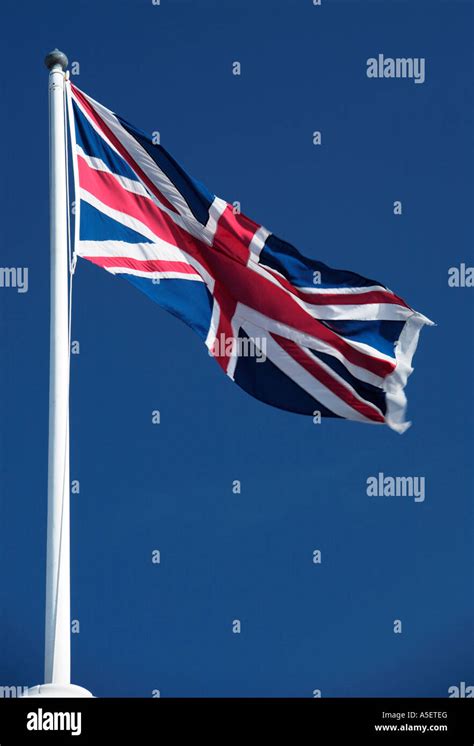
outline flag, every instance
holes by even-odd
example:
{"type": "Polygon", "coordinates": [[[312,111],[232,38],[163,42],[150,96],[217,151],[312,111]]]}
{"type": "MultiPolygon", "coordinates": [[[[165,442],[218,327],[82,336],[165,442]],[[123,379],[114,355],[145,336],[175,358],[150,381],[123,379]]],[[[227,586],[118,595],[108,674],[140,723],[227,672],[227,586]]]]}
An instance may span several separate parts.
{"type": "Polygon", "coordinates": [[[332,269],[322,262],[302,256],[296,248],[236,210],[232,205],[208,191],[201,183],[190,177],[160,144],[68,82],[67,91],[76,193],[76,227],[75,254],[129,281],[164,308],[182,320],[201,336],[210,352],[228,377],[257,399],[284,410],[319,417],[333,417],[375,424],[386,424],[401,433],[411,424],[405,421],[406,399],[404,391],[422,325],[433,323],[379,282],[349,271],[332,269]]]}

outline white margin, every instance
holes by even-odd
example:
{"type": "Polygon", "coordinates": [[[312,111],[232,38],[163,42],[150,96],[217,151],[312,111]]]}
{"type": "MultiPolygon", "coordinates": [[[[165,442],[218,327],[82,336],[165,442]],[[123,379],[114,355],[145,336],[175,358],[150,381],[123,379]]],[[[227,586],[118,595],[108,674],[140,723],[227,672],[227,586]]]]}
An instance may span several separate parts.
{"type": "Polygon", "coordinates": [[[418,312],[414,312],[412,316],[407,320],[395,347],[396,369],[384,379],[383,389],[386,395],[387,408],[385,418],[386,424],[392,429],[401,434],[411,426],[411,422],[405,420],[407,401],[404,389],[408,379],[413,371],[412,360],[417,348],[420,332],[424,325],[435,326],[434,322],[418,312]]]}
{"type": "MultiPolygon", "coordinates": [[[[80,189],[78,173],[77,152],[77,148],[74,116],[72,106],[71,84],[69,78],[65,82],[66,97],[70,140],[72,154],[74,193],[75,210],[74,215],[74,229],[73,266],[77,260],[77,250],[79,246],[80,216],[80,189]]],[[[72,207],[68,205],[69,211],[72,207]]]]}

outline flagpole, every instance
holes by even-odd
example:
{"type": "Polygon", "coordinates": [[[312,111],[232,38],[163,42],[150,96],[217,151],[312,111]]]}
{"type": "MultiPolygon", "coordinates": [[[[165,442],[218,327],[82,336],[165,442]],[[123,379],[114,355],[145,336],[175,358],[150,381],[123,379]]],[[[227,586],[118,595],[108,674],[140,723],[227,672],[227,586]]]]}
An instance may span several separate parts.
{"type": "Polygon", "coordinates": [[[50,351],[49,420],[47,549],[46,572],[45,653],[45,684],[29,689],[28,696],[59,697],[92,696],[87,690],[71,684],[70,619],[70,515],[69,444],[69,297],[68,236],[67,163],[65,113],[65,73],[68,63],[66,55],[56,49],[46,56],[45,63],[49,71],[49,158],[50,180],[50,351]]]}
{"type": "Polygon", "coordinates": [[[64,74],[68,61],[64,54],[56,50],[46,56],[45,63],[49,70],[50,233],[51,278],[50,293],[50,350],[48,504],[45,638],[45,683],[70,685],[70,559],[69,536],[69,468],[68,415],[69,380],[68,289],[68,252],[66,166],[66,145],[64,95],[64,74]]]}

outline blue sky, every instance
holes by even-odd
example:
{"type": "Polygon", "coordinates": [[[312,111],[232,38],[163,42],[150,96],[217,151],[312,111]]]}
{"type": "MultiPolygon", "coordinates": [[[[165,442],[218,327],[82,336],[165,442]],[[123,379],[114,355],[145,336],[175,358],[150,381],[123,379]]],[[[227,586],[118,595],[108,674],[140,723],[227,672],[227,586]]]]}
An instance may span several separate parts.
{"type": "Polygon", "coordinates": [[[35,685],[43,679],[49,335],[48,158],[47,74],[42,57],[56,45],[81,66],[73,83],[147,132],[160,130],[163,146],[210,189],[314,258],[379,279],[438,324],[423,331],[407,393],[413,426],[403,437],[385,428],[335,420],[314,425],[310,419],[273,409],[249,397],[225,377],[193,332],[122,280],[80,260],[74,283],[73,339],[80,341],[80,354],[72,357],[71,408],[71,477],[80,480],[80,494],[72,496],[72,617],[80,621],[80,633],[72,635],[73,681],[102,696],[209,696],[311,696],[316,688],[325,696],[447,696],[449,686],[473,682],[472,385],[472,289],[448,287],[448,268],[473,263],[473,110],[472,2],[352,2],[297,0],[164,0],[157,7],[149,0],[26,2],[4,8],[1,41],[4,177],[0,182],[2,267],[29,267],[28,293],[0,288],[0,554],[2,573],[0,685],[35,685]],[[426,80],[369,80],[365,61],[378,55],[426,58],[426,80]],[[419,503],[408,497],[367,497],[366,479],[379,473],[426,477],[426,500],[419,503]],[[242,76],[232,76],[232,62],[241,61],[242,76]],[[322,131],[322,146],[312,145],[313,131],[322,131]],[[393,201],[402,200],[403,215],[393,215],[393,201]],[[151,424],[154,409],[161,411],[161,425],[151,424]],[[241,495],[232,493],[233,480],[241,480],[241,495]],[[321,549],[322,564],[312,562],[314,549],[321,549]],[[154,549],[161,551],[161,564],[151,563],[154,549]],[[395,619],[402,620],[402,634],[393,634],[395,619]],[[234,619],[241,620],[241,634],[231,631],[234,619]]]}

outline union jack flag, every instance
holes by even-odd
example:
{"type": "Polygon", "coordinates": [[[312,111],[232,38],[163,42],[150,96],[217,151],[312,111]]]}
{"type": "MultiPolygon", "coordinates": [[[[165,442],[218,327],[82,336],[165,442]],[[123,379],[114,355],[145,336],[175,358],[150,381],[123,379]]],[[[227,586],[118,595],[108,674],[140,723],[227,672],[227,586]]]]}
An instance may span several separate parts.
{"type": "Polygon", "coordinates": [[[225,373],[247,392],[264,402],[288,411],[386,425],[401,433],[410,425],[405,420],[406,399],[404,389],[422,325],[432,323],[382,284],[349,271],[335,270],[317,260],[305,258],[291,245],[242,214],[188,175],[161,145],[68,82],[67,91],[77,204],[75,253],[114,274],[122,276],[192,328],[199,334],[225,373]],[[244,340],[251,340],[256,354],[245,354],[244,340]]]}

